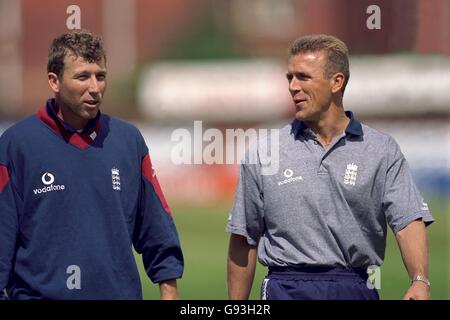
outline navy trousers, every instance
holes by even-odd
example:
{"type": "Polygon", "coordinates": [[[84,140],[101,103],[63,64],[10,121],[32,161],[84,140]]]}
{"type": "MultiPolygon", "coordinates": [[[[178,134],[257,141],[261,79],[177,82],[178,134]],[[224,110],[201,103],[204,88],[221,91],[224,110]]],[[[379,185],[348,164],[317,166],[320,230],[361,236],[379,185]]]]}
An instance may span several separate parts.
{"type": "Polygon", "coordinates": [[[368,275],[365,270],[361,269],[335,268],[317,267],[270,267],[267,277],[264,279],[261,290],[261,299],[266,300],[379,300],[378,292],[375,288],[371,289],[367,284],[368,279],[368,275]]]}

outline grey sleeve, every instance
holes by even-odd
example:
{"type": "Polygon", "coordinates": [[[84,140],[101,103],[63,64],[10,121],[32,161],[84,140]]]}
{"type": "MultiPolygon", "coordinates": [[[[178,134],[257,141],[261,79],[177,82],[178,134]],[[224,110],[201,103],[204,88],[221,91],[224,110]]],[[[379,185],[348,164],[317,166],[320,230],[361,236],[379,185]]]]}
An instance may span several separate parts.
{"type": "Polygon", "coordinates": [[[391,137],[388,142],[387,172],[386,175],[384,195],[382,205],[388,224],[395,234],[404,228],[410,223],[418,219],[422,219],[426,225],[431,224],[434,220],[423,197],[418,190],[413,179],[409,166],[397,143],[391,137]]]}
{"type": "Polygon", "coordinates": [[[263,195],[260,183],[260,177],[257,172],[257,165],[251,164],[241,164],[238,186],[233,207],[227,224],[226,231],[235,234],[246,236],[248,244],[256,246],[260,238],[264,231],[264,224],[263,220],[264,208],[263,195]]]}

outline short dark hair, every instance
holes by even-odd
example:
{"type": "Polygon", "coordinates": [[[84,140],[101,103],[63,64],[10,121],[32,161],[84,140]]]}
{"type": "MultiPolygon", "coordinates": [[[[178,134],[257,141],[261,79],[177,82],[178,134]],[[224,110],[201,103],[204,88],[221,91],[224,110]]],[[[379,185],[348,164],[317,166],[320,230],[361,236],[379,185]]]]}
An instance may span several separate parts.
{"type": "Polygon", "coordinates": [[[324,77],[328,79],[337,72],[342,72],[345,77],[344,83],[342,89],[342,93],[344,92],[350,76],[349,65],[349,52],[345,43],[334,36],[322,34],[315,34],[301,37],[292,42],[289,48],[289,56],[291,57],[303,53],[310,52],[325,51],[327,55],[327,59],[324,72],[324,77]]]}
{"type": "Polygon", "coordinates": [[[53,72],[59,77],[63,75],[64,69],[64,58],[68,55],[73,55],[76,57],[80,57],[90,63],[95,63],[106,62],[106,55],[101,37],[84,30],[79,30],[75,31],[70,31],[59,36],[54,39],[49,49],[48,55],[47,72],[53,72]]]}

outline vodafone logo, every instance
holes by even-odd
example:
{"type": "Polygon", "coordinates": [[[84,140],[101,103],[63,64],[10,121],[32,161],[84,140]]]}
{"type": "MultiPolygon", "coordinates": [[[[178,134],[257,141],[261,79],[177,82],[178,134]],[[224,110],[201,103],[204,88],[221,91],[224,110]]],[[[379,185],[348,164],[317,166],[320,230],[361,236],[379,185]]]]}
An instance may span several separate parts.
{"type": "Polygon", "coordinates": [[[50,173],[47,172],[42,175],[42,181],[44,185],[51,185],[54,181],[54,175],[53,175],[50,173]]]}
{"type": "Polygon", "coordinates": [[[295,181],[303,180],[303,177],[299,175],[300,176],[297,176],[293,177],[294,173],[293,170],[289,169],[286,169],[283,173],[283,174],[286,179],[283,180],[278,182],[278,186],[291,183],[295,181]]]}
{"type": "Polygon", "coordinates": [[[53,184],[55,181],[55,177],[52,173],[46,172],[42,175],[41,180],[44,185],[44,187],[34,189],[33,191],[35,195],[54,191],[61,191],[65,190],[65,185],[61,185],[53,184]]]}
{"type": "Polygon", "coordinates": [[[284,176],[287,178],[291,178],[293,175],[293,171],[290,169],[286,169],[284,172],[284,176]]]}

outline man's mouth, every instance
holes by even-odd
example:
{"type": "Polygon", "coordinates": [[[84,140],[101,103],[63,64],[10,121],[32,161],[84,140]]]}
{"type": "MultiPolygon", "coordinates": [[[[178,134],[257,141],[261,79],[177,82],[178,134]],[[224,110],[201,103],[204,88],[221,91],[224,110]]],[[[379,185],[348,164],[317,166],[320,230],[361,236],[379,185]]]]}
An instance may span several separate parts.
{"type": "Polygon", "coordinates": [[[303,103],[307,101],[306,99],[295,99],[294,102],[296,106],[301,106],[302,104],[303,103]]]}
{"type": "Polygon", "coordinates": [[[98,106],[99,102],[100,101],[94,100],[90,100],[83,102],[89,107],[94,108],[98,106]]]}

